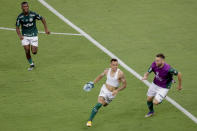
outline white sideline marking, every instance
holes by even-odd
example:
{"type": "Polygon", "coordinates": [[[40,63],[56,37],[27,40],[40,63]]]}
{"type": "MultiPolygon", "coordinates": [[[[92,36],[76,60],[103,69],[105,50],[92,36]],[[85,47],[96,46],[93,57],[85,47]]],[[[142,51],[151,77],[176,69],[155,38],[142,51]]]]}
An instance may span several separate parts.
{"type": "MultiPolygon", "coordinates": [[[[82,36],[82,34],[78,34],[68,33],[64,33],[54,32],[50,32],[50,34],[61,35],[71,35],[82,36]]],[[[1,30],[8,30],[15,31],[15,29],[14,28],[0,27],[1,30]]],[[[43,31],[38,31],[38,33],[45,34],[45,32],[43,31]]]]}
{"type": "MultiPolygon", "coordinates": [[[[140,80],[142,79],[142,76],[140,75],[134,70],[127,65],[121,60],[111,52],[103,46],[89,35],[81,29],[75,25],[61,14],[50,5],[46,2],[43,0],[38,0],[39,2],[47,8],[53,13],[57,16],[63,21],[66,23],[81,34],[91,42],[105,53],[111,57],[114,58],[118,59],[120,65],[132,74],[137,78],[140,80]]],[[[185,109],[175,101],[169,97],[167,95],[166,100],[169,102],[182,112],[197,124],[197,118],[185,109]]],[[[148,81],[142,81],[143,83],[149,87],[152,84],[148,81]]]]}

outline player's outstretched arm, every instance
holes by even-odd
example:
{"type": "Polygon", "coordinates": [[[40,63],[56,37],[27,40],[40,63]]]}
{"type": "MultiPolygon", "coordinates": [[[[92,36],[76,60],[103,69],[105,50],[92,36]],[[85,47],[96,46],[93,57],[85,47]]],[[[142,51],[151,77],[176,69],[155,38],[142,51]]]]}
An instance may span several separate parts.
{"type": "Polygon", "coordinates": [[[107,70],[104,71],[104,72],[97,76],[95,80],[93,82],[91,81],[86,84],[85,85],[83,89],[86,91],[90,91],[93,87],[94,89],[94,84],[101,80],[107,72],[107,70]]]}
{"type": "Polygon", "coordinates": [[[48,29],[45,18],[42,18],[41,20],[44,26],[45,32],[46,34],[50,34],[50,31],[48,29]]]}
{"type": "Polygon", "coordinates": [[[179,71],[177,77],[178,75],[178,88],[176,89],[181,90],[182,88],[182,75],[179,71]]]}
{"type": "Polygon", "coordinates": [[[150,73],[153,71],[152,66],[153,65],[151,65],[148,70],[144,75],[142,78],[142,80],[147,80],[150,73]]]}
{"type": "Polygon", "coordinates": [[[95,80],[94,81],[93,80],[94,84],[101,80],[107,73],[108,70],[106,70],[108,69],[104,70],[104,72],[97,76],[95,80]]]}
{"type": "Polygon", "coordinates": [[[19,26],[16,26],[16,30],[17,34],[21,41],[22,39],[23,41],[23,37],[19,28],[19,26]]]}

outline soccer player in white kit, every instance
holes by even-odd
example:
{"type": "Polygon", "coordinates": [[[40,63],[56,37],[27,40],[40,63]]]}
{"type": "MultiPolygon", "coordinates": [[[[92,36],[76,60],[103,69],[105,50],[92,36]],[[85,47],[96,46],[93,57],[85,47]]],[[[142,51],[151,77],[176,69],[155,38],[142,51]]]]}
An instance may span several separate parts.
{"type": "Polygon", "coordinates": [[[104,84],[103,85],[100,91],[100,93],[98,97],[98,102],[93,108],[89,120],[88,118],[87,126],[90,127],[92,126],[92,121],[94,117],[98,111],[102,106],[107,106],[115,97],[118,93],[120,91],[126,88],[127,83],[123,72],[119,69],[118,68],[118,60],[116,59],[111,59],[110,68],[105,70],[104,71],[104,72],[99,75],[93,82],[90,82],[87,84],[91,84],[93,89],[94,85],[95,84],[105,76],[107,77],[106,83],[104,84]],[[120,83],[122,83],[121,87],[120,84],[120,83]]]}

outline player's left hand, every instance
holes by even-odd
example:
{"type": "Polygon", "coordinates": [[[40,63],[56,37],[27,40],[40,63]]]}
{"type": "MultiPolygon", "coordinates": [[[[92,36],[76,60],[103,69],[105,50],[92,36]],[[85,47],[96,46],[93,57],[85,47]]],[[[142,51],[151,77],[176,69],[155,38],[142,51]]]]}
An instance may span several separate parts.
{"type": "Polygon", "coordinates": [[[114,90],[112,93],[113,96],[116,96],[118,94],[118,90],[114,90]]]}
{"type": "Polygon", "coordinates": [[[49,35],[50,33],[51,32],[47,29],[45,29],[45,33],[49,35]]]}
{"type": "Polygon", "coordinates": [[[182,86],[178,86],[177,89],[178,90],[182,90],[182,86]]]}

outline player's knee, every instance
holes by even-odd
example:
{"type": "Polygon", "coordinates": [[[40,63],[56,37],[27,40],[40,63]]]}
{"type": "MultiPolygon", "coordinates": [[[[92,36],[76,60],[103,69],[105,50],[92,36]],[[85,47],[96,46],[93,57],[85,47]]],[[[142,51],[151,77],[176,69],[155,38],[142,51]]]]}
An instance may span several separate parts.
{"type": "Polygon", "coordinates": [[[104,106],[105,108],[106,104],[106,103],[102,101],[97,101],[103,105],[101,106],[104,106]]]}
{"type": "Polygon", "coordinates": [[[98,102],[101,103],[104,107],[107,106],[107,103],[106,103],[102,100],[99,99],[98,102]]]}
{"type": "Polygon", "coordinates": [[[147,101],[151,102],[152,100],[153,102],[153,97],[147,97],[147,101]]]}
{"type": "Polygon", "coordinates": [[[156,105],[160,104],[159,103],[157,100],[153,100],[153,104],[156,105]]]}
{"type": "Polygon", "coordinates": [[[153,102],[154,105],[158,105],[160,103],[156,102],[153,102]]]}
{"type": "Polygon", "coordinates": [[[104,102],[103,107],[105,107],[109,104],[105,103],[104,102]]]}
{"type": "Polygon", "coordinates": [[[37,53],[37,51],[32,51],[32,52],[35,56],[37,53]]]}

